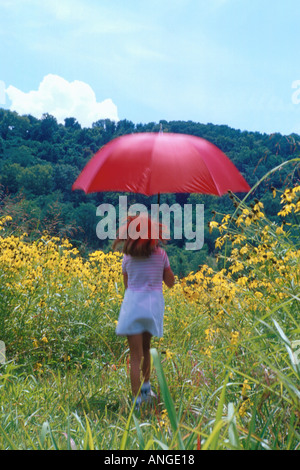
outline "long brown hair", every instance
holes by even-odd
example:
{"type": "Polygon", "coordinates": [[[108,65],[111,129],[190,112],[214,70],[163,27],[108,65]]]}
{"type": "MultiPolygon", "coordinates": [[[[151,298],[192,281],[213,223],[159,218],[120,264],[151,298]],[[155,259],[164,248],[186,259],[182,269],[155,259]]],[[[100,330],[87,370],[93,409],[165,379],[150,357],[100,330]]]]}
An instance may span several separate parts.
{"type": "Polygon", "coordinates": [[[128,216],[125,224],[120,227],[118,236],[113,244],[113,249],[117,249],[118,245],[123,244],[122,251],[124,254],[128,254],[134,257],[148,257],[157,247],[161,243],[165,243],[167,239],[164,235],[164,227],[161,223],[153,221],[148,215],[141,214],[137,216],[128,216]],[[136,236],[134,238],[131,236],[133,230],[129,228],[132,223],[134,227],[136,236]]]}

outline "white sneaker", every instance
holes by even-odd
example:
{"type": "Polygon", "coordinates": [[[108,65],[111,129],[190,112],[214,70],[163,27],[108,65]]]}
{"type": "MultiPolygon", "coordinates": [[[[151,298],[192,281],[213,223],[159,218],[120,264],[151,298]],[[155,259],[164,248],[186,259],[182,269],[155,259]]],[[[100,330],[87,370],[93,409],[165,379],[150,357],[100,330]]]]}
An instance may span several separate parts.
{"type": "Polygon", "coordinates": [[[135,398],[132,398],[132,404],[134,404],[134,409],[137,411],[141,410],[140,409],[140,407],[142,402],[142,398],[143,397],[139,396],[135,398]]]}
{"type": "Polygon", "coordinates": [[[148,384],[143,384],[141,388],[141,395],[142,401],[146,401],[148,402],[155,398],[157,398],[156,394],[153,391],[151,387],[150,383],[146,383],[148,384]]]}

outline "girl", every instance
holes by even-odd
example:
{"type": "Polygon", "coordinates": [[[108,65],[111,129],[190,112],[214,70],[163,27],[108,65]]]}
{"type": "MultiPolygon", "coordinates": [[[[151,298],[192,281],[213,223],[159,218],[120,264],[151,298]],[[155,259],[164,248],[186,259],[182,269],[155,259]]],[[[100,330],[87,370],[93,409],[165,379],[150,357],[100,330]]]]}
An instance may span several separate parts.
{"type": "Polygon", "coordinates": [[[162,224],[156,224],[148,217],[141,216],[129,217],[126,226],[121,229],[118,236],[113,245],[115,249],[123,240],[123,254],[122,270],[125,289],[125,293],[119,316],[116,334],[127,337],[130,351],[130,370],[131,388],[138,408],[142,400],[146,400],[151,395],[150,378],[150,345],[152,336],[162,337],[163,331],[164,301],[162,287],[163,280],[170,289],[174,284],[174,276],[166,252],[158,245],[162,238],[162,224]],[[142,368],[143,381],[142,388],[140,374],[142,368]],[[125,239],[124,230],[126,235],[125,239]]]}

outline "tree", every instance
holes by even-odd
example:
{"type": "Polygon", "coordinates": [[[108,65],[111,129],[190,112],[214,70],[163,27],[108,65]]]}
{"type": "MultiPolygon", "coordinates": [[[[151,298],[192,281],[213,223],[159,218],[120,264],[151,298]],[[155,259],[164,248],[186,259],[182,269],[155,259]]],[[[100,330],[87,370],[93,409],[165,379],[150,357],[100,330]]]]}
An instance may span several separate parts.
{"type": "Polygon", "coordinates": [[[6,192],[14,194],[20,190],[20,181],[22,177],[24,169],[22,167],[19,163],[14,163],[8,162],[3,165],[1,169],[0,182],[6,192]]]}
{"type": "Polygon", "coordinates": [[[53,167],[49,164],[44,165],[40,164],[24,169],[19,178],[20,187],[22,187],[30,197],[30,194],[37,195],[37,196],[41,195],[48,194],[52,191],[53,187],[53,167]]]}
{"type": "Polygon", "coordinates": [[[44,140],[53,141],[53,138],[56,131],[57,133],[58,128],[58,124],[56,118],[51,115],[47,113],[44,113],[42,117],[40,125],[40,140],[42,141],[44,140]]]}
{"type": "Polygon", "coordinates": [[[4,147],[5,149],[4,144],[4,140],[1,136],[0,139],[0,158],[3,156],[4,152],[4,147]]]}
{"type": "Polygon", "coordinates": [[[32,165],[36,163],[36,159],[32,152],[32,151],[29,147],[25,145],[21,145],[21,146],[12,147],[6,151],[6,158],[10,161],[15,163],[19,163],[22,167],[26,167],[32,165]]]}
{"type": "Polygon", "coordinates": [[[101,244],[96,235],[96,222],[97,224],[96,215],[96,208],[94,204],[82,202],[74,211],[74,218],[76,222],[76,226],[78,231],[77,234],[81,235],[81,239],[85,240],[89,245],[94,247],[101,244]]]}
{"type": "Polygon", "coordinates": [[[65,127],[72,130],[77,130],[81,129],[81,126],[79,122],[73,117],[69,117],[64,119],[65,127]]]}
{"type": "Polygon", "coordinates": [[[119,136],[132,133],[135,131],[135,127],[134,123],[126,119],[122,120],[121,120],[117,123],[115,132],[117,136],[119,136]]]}
{"type": "Polygon", "coordinates": [[[67,197],[71,193],[72,185],[78,175],[77,169],[73,165],[65,164],[57,164],[54,168],[54,173],[53,178],[54,184],[54,188],[61,190],[63,194],[67,197]]]}

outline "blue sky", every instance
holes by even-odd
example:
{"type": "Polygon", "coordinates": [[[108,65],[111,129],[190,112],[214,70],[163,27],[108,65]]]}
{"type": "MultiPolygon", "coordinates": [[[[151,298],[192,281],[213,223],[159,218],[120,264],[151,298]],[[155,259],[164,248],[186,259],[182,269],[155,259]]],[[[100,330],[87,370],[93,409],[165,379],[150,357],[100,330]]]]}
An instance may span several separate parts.
{"type": "Polygon", "coordinates": [[[298,0],[73,0],[0,0],[0,106],[13,109],[22,114],[40,115],[45,112],[55,115],[61,123],[67,115],[76,117],[84,126],[103,117],[131,120],[135,123],[165,120],[190,120],[203,123],[225,124],[238,129],[263,132],[300,133],[300,4],[298,0]]]}

